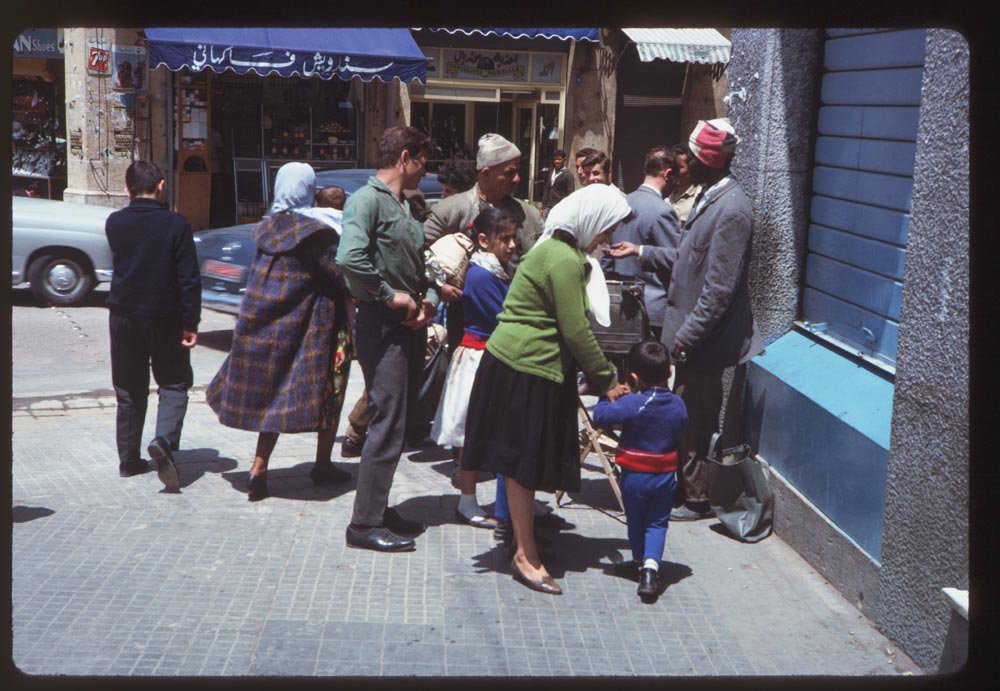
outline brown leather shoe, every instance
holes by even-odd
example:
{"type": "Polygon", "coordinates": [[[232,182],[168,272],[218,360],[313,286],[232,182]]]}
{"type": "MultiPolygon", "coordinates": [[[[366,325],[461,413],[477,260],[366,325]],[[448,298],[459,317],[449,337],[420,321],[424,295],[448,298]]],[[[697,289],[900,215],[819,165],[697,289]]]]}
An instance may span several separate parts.
{"type": "Polygon", "coordinates": [[[513,578],[533,590],[544,593],[557,595],[562,594],[561,588],[551,576],[547,575],[540,579],[535,580],[527,578],[519,569],[516,564],[515,560],[511,560],[511,567],[513,578]]]}

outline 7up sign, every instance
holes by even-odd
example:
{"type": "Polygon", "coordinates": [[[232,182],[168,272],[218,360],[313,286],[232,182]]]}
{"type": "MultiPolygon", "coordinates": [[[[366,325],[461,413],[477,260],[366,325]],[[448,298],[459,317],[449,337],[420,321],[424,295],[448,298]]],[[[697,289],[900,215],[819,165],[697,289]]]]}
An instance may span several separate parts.
{"type": "Polygon", "coordinates": [[[106,77],[111,75],[111,57],[110,46],[105,42],[99,43],[91,39],[87,41],[88,46],[87,69],[88,74],[93,76],[106,77]]]}

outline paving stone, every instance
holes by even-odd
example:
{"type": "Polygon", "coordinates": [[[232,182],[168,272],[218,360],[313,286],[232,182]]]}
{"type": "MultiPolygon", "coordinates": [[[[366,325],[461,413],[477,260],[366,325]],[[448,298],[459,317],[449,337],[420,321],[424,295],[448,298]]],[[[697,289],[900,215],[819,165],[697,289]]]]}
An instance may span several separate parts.
{"type": "MultiPolygon", "coordinates": [[[[583,471],[583,489],[556,511],[576,527],[552,535],[547,564],[565,589],[560,598],[534,593],[514,581],[489,532],[458,524],[453,515],[457,494],[450,484],[450,452],[432,446],[403,454],[389,502],[428,526],[413,553],[383,554],[346,548],[343,533],[351,517],[355,480],[335,488],[317,488],[308,480],[316,434],[281,435],[269,468],[272,497],[256,504],[247,503],[244,485],[256,435],[220,426],[200,391],[190,400],[178,463],[182,480],[181,493],[165,493],[155,473],[118,478],[114,437],[115,399],[106,395],[13,404],[12,504],[19,519],[12,526],[11,598],[14,665],[31,675],[416,677],[483,676],[899,675],[917,668],[899,652],[891,665],[881,651],[892,645],[862,617],[849,619],[858,639],[880,644],[858,647],[846,633],[845,611],[857,613],[775,536],[755,545],[743,545],[711,531],[707,522],[671,525],[667,548],[668,567],[683,575],[651,606],[639,602],[633,582],[614,576],[613,563],[630,557],[623,524],[605,479],[591,460],[583,471]],[[741,564],[740,583],[749,585],[740,621],[725,604],[732,600],[732,564],[741,564]],[[742,622],[751,618],[769,635],[748,642],[742,622]],[[785,604],[779,592],[795,593],[785,604]]],[[[336,445],[333,460],[357,478],[357,459],[341,459],[336,445]]],[[[348,406],[362,391],[357,367],[348,392],[348,406]]],[[[157,397],[151,396],[144,443],[151,437],[157,397]]],[[[492,504],[493,484],[479,487],[480,502],[492,504]]]]}

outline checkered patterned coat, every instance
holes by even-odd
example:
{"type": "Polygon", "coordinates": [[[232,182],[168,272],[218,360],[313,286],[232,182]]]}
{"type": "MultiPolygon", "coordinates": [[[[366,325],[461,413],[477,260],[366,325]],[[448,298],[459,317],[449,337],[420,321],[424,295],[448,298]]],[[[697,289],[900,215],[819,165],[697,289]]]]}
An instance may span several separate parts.
{"type": "Polygon", "coordinates": [[[335,394],[333,366],[337,331],[345,319],[344,301],[347,294],[335,257],[339,239],[335,231],[321,222],[293,212],[282,212],[266,218],[252,231],[257,250],[234,331],[231,351],[207,389],[207,401],[224,425],[249,431],[287,433],[326,430],[336,425],[343,397],[335,394]]]}

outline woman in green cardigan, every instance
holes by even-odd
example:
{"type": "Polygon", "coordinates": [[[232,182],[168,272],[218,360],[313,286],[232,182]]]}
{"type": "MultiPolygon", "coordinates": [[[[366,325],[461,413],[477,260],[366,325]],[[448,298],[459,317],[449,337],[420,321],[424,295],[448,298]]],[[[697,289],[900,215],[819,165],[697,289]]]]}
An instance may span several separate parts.
{"type": "Polygon", "coordinates": [[[542,564],[534,537],[534,491],[579,491],[580,475],[575,368],[579,367],[613,401],[624,392],[612,364],[602,352],[590,328],[586,313],[589,309],[600,323],[608,322],[608,291],[598,263],[590,255],[631,211],[623,196],[607,185],[589,185],[567,196],[550,211],[542,237],[520,264],[512,282],[497,327],[489,339],[471,393],[466,422],[466,444],[462,469],[504,474],[516,549],[511,565],[514,578],[540,592],[559,594],[561,589],[542,564]]]}

